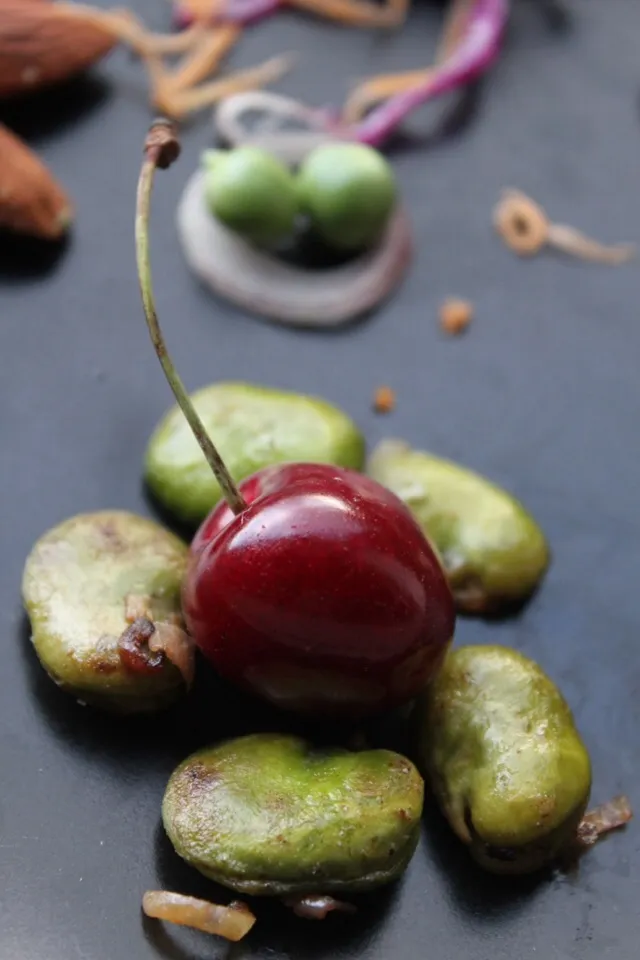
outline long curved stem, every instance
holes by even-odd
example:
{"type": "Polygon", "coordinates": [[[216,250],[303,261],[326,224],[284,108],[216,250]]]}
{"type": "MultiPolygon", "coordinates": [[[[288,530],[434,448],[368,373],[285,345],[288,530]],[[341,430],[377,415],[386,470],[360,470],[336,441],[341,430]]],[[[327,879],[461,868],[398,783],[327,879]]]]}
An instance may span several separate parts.
{"type": "Polygon", "coordinates": [[[163,120],[158,120],[153,123],[146,138],[143,162],[138,183],[135,224],[136,250],[139,281],[145,316],[152,343],[171,389],[222,490],[230,509],[236,514],[243,512],[247,505],[213,443],[207,433],[203,423],[196,411],[168,353],[165,341],[159,324],[153,296],[149,252],[149,221],[150,201],[156,168],[166,169],[179,157],[180,145],[173,125],[163,120]]]}

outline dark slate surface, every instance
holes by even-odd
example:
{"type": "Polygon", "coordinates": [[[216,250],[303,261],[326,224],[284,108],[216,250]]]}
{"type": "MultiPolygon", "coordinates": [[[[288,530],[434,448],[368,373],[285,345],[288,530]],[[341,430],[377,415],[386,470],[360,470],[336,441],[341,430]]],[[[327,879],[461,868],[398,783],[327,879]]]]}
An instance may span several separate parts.
{"type": "MultiPolygon", "coordinates": [[[[508,48],[460,130],[394,152],[394,164],[412,209],[418,250],[413,271],[400,293],[370,321],[335,336],[278,329],[214,302],[192,282],[180,258],[173,217],[180,189],[212,135],[206,116],[185,132],[183,161],[161,177],[155,203],[153,249],[157,297],[178,364],[191,388],[219,378],[241,378],[321,394],[342,405],[362,424],[371,443],[392,432],[481,470],[522,497],[550,535],[555,561],[544,588],[520,618],[500,624],[460,622],[459,642],[506,642],[537,658],[564,689],[592,752],[597,802],[622,789],[640,804],[639,513],[640,456],[638,443],[640,331],[638,269],[587,267],[546,255],[526,264],[510,256],[491,234],[490,211],[502,187],[513,184],[537,196],[555,216],[608,240],[640,240],[640,133],[637,107],[640,10],[637,0],[581,0],[564,20],[550,3],[515,0],[508,48]],[[467,338],[445,341],[434,320],[441,297],[464,294],[476,303],[477,319],[467,338]],[[370,412],[371,391],[383,382],[398,390],[398,410],[386,419],[370,412]]],[[[192,707],[153,724],[114,723],[77,706],[54,688],[34,661],[20,607],[20,569],[31,544],[45,529],[73,513],[112,506],[150,512],[140,485],[141,456],[148,435],[171,398],[149,346],[140,310],[132,247],[133,198],[141,145],[149,118],[140,69],[120,52],[88,80],[32,105],[2,110],[5,118],[28,137],[78,200],[78,228],[63,255],[29,264],[23,244],[0,244],[0,426],[2,441],[2,602],[3,668],[0,674],[0,954],[4,960],[195,960],[226,955],[224,946],[193,933],[144,927],[138,913],[141,892],[158,884],[202,894],[209,886],[176,860],[158,827],[161,794],[171,767],[193,747],[232,730],[249,730],[263,719],[233,694],[215,689],[205,671],[192,707]]],[[[244,960],[391,960],[631,960],[638,955],[640,882],[637,825],[597,847],[575,877],[528,883],[492,880],[477,872],[438,817],[428,815],[423,842],[401,887],[365,903],[358,917],[309,926],[277,906],[259,905],[260,922],[249,942],[229,954],[244,960]]],[[[301,50],[301,62],[280,88],[317,103],[339,102],[351,81],[374,70],[426,64],[434,48],[440,10],[425,3],[397,38],[344,30],[287,13],[251,31],[232,62],[246,65],[276,51],[301,50]]],[[[139,0],[134,6],[160,29],[168,14],[157,0],[139,0]]],[[[411,123],[416,138],[437,127],[438,109],[411,123]]]]}

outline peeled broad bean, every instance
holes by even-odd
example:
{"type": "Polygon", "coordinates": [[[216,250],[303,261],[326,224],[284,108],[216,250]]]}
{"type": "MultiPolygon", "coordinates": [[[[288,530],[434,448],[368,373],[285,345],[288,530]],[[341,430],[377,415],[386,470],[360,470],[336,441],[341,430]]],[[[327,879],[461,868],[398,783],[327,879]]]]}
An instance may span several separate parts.
{"type": "Polygon", "coordinates": [[[420,766],[452,828],[483,867],[496,873],[527,873],[546,865],[574,841],[589,798],[591,783],[590,758],[575,725],[571,710],[557,688],[536,663],[516,651],[501,646],[470,646],[452,650],[417,708],[420,766]]]}
{"type": "MultiPolygon", "coordinates": [[[[364,439],[353,421],[339,409],[323,400],[291,392],[236,382],[223,382],[206,387],[192,395],[192,400],[210,436],[214,437],[218,448],[234,480],[238,482],[264,467],[284,462],[299,461],[325,463],[360,469],[364,462],[364,439]]],[[[146,452],[145,475],[149,487],[170,512],[188,523],[199,524],[222,497],[222,493],[182,413],[176,405],[163,418],[153,433],[146,452]]]]}
{"type": "Polygon", "coordinates": [[[342,750],[315,750],[297,737],[277,734],[259,734],[231,740],[197,752],[182,763],[171,776],[164,797],[162,812],[165,829],[178,854],[203,874],[233,890],[252,895],[293,895],[339,893],[364,890],[390,882],[404,871],[414,852],[418,839],[423,798],[423,782],[415,767],[404,757],[382,749],[352,753],[342,750]]]}
{"type": "Polygon", "coordinates": [[[438,552],[459,610],[474,614],[492,614],[524,601],[540,583],[548,567],[550,556],[545,536],[536,522],[517,499],[482,476],[457,464],[411,448],[402,441],[388,440],[381,442],[371,455],[367,468],[369,475],[390,489],[405,502],[438,552]]]}

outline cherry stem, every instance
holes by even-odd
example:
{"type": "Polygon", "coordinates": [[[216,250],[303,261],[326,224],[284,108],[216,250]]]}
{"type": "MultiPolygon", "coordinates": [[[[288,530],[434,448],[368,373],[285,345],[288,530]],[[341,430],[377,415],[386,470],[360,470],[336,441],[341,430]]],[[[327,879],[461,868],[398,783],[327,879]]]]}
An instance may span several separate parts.
{"type": "Polygon", "coordinates": [[[170,122],[162,119],[154,121],[145,140],[144,157],[138,183],[135,224],[136,249],[138,276],[146,320],[152,343],[171,389],[198,443],[220,486],[230,509],[237,515],[248,507],[227,468],[210,438],[169,356],[164,338],[160,328],[153,296],[149,252],[149,217],[152,188],[156,169],[166,169],[179,157],[180,147],[175,128],[170,122]]]}

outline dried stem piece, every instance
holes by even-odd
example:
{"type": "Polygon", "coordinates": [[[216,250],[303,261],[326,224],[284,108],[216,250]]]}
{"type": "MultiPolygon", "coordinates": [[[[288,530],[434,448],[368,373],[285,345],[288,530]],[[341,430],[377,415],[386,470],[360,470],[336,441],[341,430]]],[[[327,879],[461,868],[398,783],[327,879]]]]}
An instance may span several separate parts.
{"type": "Polygon", "coordinates": [[[520,190],[507,189],[494,209],[493,220],[495,228],[505,243],[512,251],[521,256],[534,256],[547,245],[564,253],[586,261],[608,265],[620,265],[633,259],[636,254],[635,246],[628,244],[604,245],[588,237],[572,227],[560,224],[551,223],[542,207],[520,190]]]}

